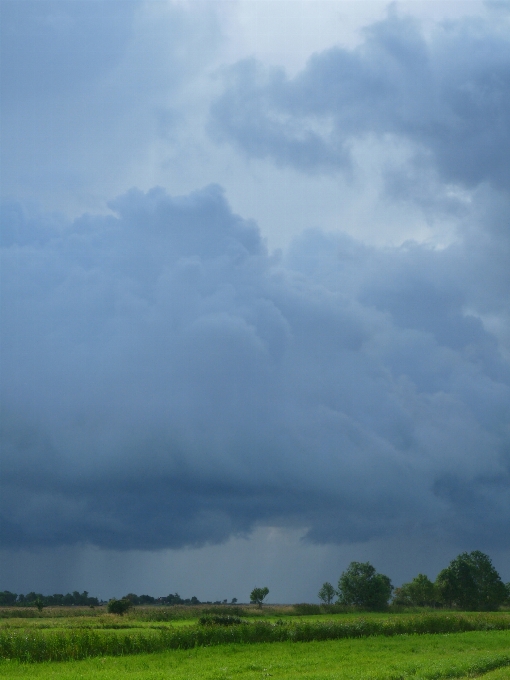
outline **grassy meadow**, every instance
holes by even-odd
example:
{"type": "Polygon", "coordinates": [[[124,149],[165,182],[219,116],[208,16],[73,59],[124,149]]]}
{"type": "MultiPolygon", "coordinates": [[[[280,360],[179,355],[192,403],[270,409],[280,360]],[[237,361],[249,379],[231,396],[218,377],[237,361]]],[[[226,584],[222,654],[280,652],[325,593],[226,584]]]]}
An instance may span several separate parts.
{"type": "Polygon", "coordinates": [[[510,613],[409,612],[385,613],[336,612],[332,609],[321,614],[296,607],[228,608],[139,607],[122,617],[108,614],[101,608],[45,609],[40,613],[35,610],[0,609],[0,677],[10,678],[101,679],[124,677],[136,680],[210,679],[214,680],[268,678],[387,680],[484,677],[488,680],[510,679],[510,613]],[[243,620],[236,625],[216,625],[214,616],[228,616],[234,613],[243,620]],[[209,617],[205,625],[199,623],[199,616],[209,617]]]}

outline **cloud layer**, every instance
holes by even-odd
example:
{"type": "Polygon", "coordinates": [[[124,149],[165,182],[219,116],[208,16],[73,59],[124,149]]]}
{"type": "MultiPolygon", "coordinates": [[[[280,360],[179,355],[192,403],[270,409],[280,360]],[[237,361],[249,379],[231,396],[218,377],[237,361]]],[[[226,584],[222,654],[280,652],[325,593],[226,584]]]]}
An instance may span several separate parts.
{"type": "MultiPolygon", "coordinates": [[[[482,17],[439,23],[429,30],[395,10],[365,30],[364,40],[353,49],[336,47],[316,53],[292,79],[283,70],[249,58],[220,69],[222,30],[214,4],[123,3],[121,14],[108,3],[22,3],[2,3],[2,108],[4,181],[1,220],[1,361],[2,471],[0,539],[7,549],[79,551],[84,544],[102,549],[143,551],[217,544],[274,526],[319,544],[406,544],[406,538],[463,549],[510,550],[510,230],[510,98],[509,13],[492,5],[482,17]],[[311,225],[333,223],[343,195],[354,215],[345,232],[307,229],[281,253],[270,252],[256,223],[234,213],[246,193],[272,212],[291,223],[306,201],[311,225]],[[410,214],[435,225],[436,242],[377,247],[352,237],[366,197],[386,216],[410,214]],[[43,205],[71,207],[75,220],[32,207],[29,199],[44,196],[43,205]],[[174,177],[169,190],[151,187],[153,177],[174,177]],[[90,214],[76,205],[100,205],[104,214],[90,214]],[[363,186],[363,172],[378,182],[377,188],[363,186]],[[106,208],[100,200],[120,193],[106,208]]],[[[391,234],[416,234],[415,226],[399,223],[391,234]]],[[[391,235],[371,243],[393,243],[391,235]]],[[[298,233],[292,223],[281,232],[298,233]]]]}
{"type": "MultiPolygon", "coordinates": [[[[307,527],[312,541],[340,543],[420,531],[461,543],[472,540],[487,546],[504,543],[509,519],[510,433],[510,372],[494,338],[473,310],[482,291],[472,292],[465,240],[440,251],[413,244],[393,249],[373,249],[345,236],[309,231],[296,241],[284,259],[267,253],[256,225],[232,213],[219,187],[211,186],[188,196],[172,198],[159,188],[145,194],[135,189],[111,203],[111,216],[84,216],[65,226],[40,216],[30,217],[16,203],[5,206],[2,257],[2,409],[3,413],[2,542],[11,547],[89,543],[104,547],[150,549],[220,542],[232,535],[244,535],[260,524],[307,527]]],[[[490,248],[479,245],[479,261],[488,282],[485,291],[496,308],[490,248]]]]}
{"type": "Polygon", "coordinates": [[[270,159],[309,172],[329,172],[350,167],[352,141],[371,135],[384,139],[396,137],[410,144],[418,162],[433,164],[444,182],[472,186],[486,180],[499,188],[510,188],[510,173],[507,161],[510,149],[510,124],[508,114],[510,106],[510,42],[508,38],[508,18],[504,15],[496,20],[469,19],[437,25],[430,36],[425,36],[419,23],[408,17],[402,18],[391,11],[388,18],[367,28],[364,42],[353,51],[337,47],[313,55],[304,70],[289,80],[282,69],[268,67],[251,59],[240,62],[228,71],[226,90],[212,107],[211,130],[218,139],[230,141],[250,156],[270,159]]]}

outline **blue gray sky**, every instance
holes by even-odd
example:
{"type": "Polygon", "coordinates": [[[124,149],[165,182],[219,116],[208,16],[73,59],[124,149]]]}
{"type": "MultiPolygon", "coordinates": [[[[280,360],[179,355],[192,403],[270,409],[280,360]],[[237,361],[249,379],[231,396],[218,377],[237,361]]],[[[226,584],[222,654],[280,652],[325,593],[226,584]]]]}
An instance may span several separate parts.
{"type": "Polygon", "coordinates": [[[268,586],[272,602],[314,601],[324,580],[335,582],[351,560],[370,561],[397,585],[423,571],[433,578],[459,551],[487,551],[505,580],[510,578],[510,11],[505,2],[260,1],[0,0],[1,20],[1,525],[2,590],[52,592],[81,589],[105,598],[130,592],[247,601],[253,586],[268,586]]]}

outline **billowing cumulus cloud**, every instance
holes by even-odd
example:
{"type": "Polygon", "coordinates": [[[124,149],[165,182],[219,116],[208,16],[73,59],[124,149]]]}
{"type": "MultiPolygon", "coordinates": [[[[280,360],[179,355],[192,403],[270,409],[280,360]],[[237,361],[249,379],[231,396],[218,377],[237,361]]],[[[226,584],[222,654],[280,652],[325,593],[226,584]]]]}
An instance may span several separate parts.
{"type": "MultiPolygon", "coordinates": [[[[304,70],[290,80],[282,69],[261,64],[252,59],[241,61],[229,70],[225,91],[212,107],[211,132],[217,139],[230,141],[250,156],[270,159],[309,172],[329,172],[350,167],[352,142],[368,136],[389,140],[396,138],[411,144],[417,165],[431,163],[445,182],[472,187],[485,180],[500,188],[509,189],[510,177],[507,159],[510,151],[510,126],[508,112],[510,105],[510,46],[508,16],[498,14],[496,19],[471,18],[438,24],[429,36],[425,36],[420,23],[390,12],[388,19],[366,28],[364,42],[354,50],[335,47],[313,55],[304,70]]],[[[399,179],[401,190],[408,185],[403,174],[399,179]]]]}
{"type": "Polygon", "coordinates": [[[498,290],[491,271],[492,232],[475,225],[455,244],[440,251],[412,243],[392,250],[368,247],[346,236],[310,231],[295,241],[284,258],[268,254],[256,225],[232,213],[219,186],[211,186],[185,197],[171,197],[164,190],[131,191],[110,203],[110,216],[85,215],[71,223],[28,213],[16,203],[6,204],[3,215],[2,272],[2,543],[11,547],[87,543],[103,547],[152,549],[220,542],[233,535],[245,535],[258,525],[307,526],[310,541],[340,543],[415,532],[488,547],[503,544],[510,515],[510,372],[495,335],[486,329],[477,310],[487,298],[498,308],[498,290]],[[487,276],[474,288],[464,250],[478,238],[478,271],[487,276]]]}
{"type": "Polygon", "coordinates": [[[276,9],[266,3],[74,2],[1,2],[2,136],[0,413],[1,417],[0,540],[9,590],[87,588],[164,589],[175,589],[211,599],[221,579],[237,585],[229,596],[243,597],[244,580],[267,584],[277,599],[314,598],[321,581],[334,580],[351,559],[369,560],[395,578],[407,580],[423,569],[431,576],[460,550],[483,549],[506,564],[510,553],[510,199],[509,150],[510,14],[496,3],[393,5],[384,19],[382,6],[356,3],[284,4],[276,9]]]}

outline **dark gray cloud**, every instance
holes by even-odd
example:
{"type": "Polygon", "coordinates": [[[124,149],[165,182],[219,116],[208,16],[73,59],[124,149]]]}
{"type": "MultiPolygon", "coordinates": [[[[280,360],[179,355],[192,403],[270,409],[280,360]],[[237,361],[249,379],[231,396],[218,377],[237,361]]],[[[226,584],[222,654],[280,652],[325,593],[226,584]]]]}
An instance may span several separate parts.
{"type": "MultiPolygon", "coordinates": [[[[473,541],[480,547],[507,545],[510,514],[510,372],[497,340],[481,321],[485,312],[495,310],[504,324],[507,287],[493,261],[494,250],[508,248],[508,233],[473,221],[462,239],[442,251],[414,244],[384,249],[365,246],[346,236],[310,231],[295,241],[284,258],[269,255],[256,225],[232,213],[219,187],[211,186],[188,196],[172,198],[161,189],[130,192],[112,202],[110,216],[84,215],[70,224],[51,216],[29,215],[21,205],[7,204],[2,215],[2,545],[23,548],[89,543],[108,548],[152,549],[220,542],[264,524],[308,527],[310,541],[340,543],[421,532],[466,545],[473,541]],[[475,286],[466,250],[477,252],[475,286]]],[[[510,213],[502,198],[493,225],[510,213]]]]}
{"type": "MultiPolygon", "coordinates": [[[[248,60],[225,70],[226,85],[207,76],[222,37],[217,17],[208,4],[9,2],[2,2],[2,142],[3,193],[23,198],[4,202],[1,215],[1,443],[1,541],[7,552],[65,551],[152,550],[219,543],[273,525],[318,543],[382,545],[433,545],[509,550],[510,490],[510,347],[508,189],[510,43],[506,15],[444,23],[426,36],[416,22],[393,15],[366,30],[364,43],[354,50],[335,48],[312,56],[305,69],[290,80],[282,70],[248,60]],[[138,186],[145,186],[169,151],[177,186],[199,186],[203,177],[236,174],[243,164],[229,149],[222,160],[213,159],[215,146],[203,139],[203,112],[217,91],[209,122],[210,133],[248,154],[310,173],[349,171],[356,153],[374,154],[374,178],[379,172],[383,190],[375,210],[407,200],[426,217],[455,213],[456,233],[441,250],[410,241],[399,247],[372,247],[343,234],[307,230],[281,255],[270,254],[256,224],[233,213],[218,185],[175,198],[160,189],[131,191],[110,202],[108,215],[83,214],[75,221],[29,207],[30,196],[44,197],[43,205],[62,205],[61,190],[74,205],[86,205],[89,192],[113,196],[126,184],[126,167],[133,167],[138,186]]],[[[277,193],[291,205],[302,205],[302,198],[290,172],[277,193]]],[[[315,225],[333,207],[317,203],[315,225]]]]}
{"type": "MultiPolygon", "coordinates": [[[[417,164],[435,168],[442,180],[471,187],[486,181],[498,188],[510,188],[510,172],[507,160],[510,152],[510,41],[506,17],[461,19],[436,26],[431,36],[425,37],[419,23],[391,12],[387,19],[366,29],[364,43],[352,51],[338,47],[313,55],[304,70],[289,80],[282,69],[270,68],[253,60],[242,61],[228,71],[225,91],[212,106],[210,129],[217,139],[231,142],[250,156],[271,159],[281,164],[288,164],[306,172],[330,172],[350,167],[352,141],[371,135],[384,139],[394,137],[411,142],[417,164]]],[[[394,185],[409,190],[409,180],[401,176],[394,185]]]]}

